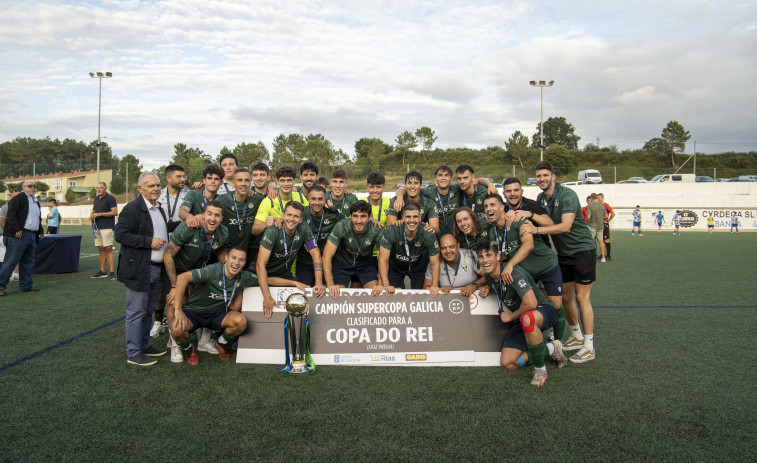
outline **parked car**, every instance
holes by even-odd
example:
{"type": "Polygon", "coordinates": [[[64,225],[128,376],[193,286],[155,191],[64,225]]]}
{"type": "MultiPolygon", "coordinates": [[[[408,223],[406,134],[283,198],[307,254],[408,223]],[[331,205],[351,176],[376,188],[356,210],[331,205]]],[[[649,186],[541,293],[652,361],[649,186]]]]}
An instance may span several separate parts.
{"type": "Polygon", "coordinates": [[[708,176],[696,176],[695,182],[713,182],[715,181],[710,177],[708,176]]]}
{"type": "Polygon", "coordinates": [[[629,179],[618,182],[620,184],[627,184],[631,183],[635,184],[642,183],[648,183],[647,180],[642,177],[630,177],[629,179]]]}
{"type": "Polygon", "coordinates": [[[536,179],[534,178],[528,178],[527,181],[527,185],[536,185],[536,179]]]}
{"type": "Polygon", "coordinates": [[[660,174],[651,179],[648,183],[655,183],[659,182],[670,183],[692,183],[696,180],[694,174],[660,174]]]}
{"type": "Polygon", "coordinates": [[[588,170],[583,170],[578,173],[578,182],[582,184],[599,184],[603,183],[602,177],[599,171],[595,169],[586,169],[588,170]]]}

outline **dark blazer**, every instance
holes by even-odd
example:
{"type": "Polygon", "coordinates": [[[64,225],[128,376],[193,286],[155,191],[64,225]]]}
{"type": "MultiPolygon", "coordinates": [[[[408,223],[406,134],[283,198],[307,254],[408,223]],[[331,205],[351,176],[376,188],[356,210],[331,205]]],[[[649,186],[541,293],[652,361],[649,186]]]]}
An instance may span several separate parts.
{"type": "MultiPolygon", "coordinates": [[[[121,244],[117,273],[117,279],[131,289],[135,291],[148,291],[150,284],[150,268],[153,233],[152,220],[143,197],[139,196],[124,207],[119,216],[114,232],[115,240],[121,244]]],[[[158,208],[165,223],[166,218],[162,208],[158,208]]],[[[172,231],[175,227],[167,225],[167,231],[172,231]]],[[[181,222],[175,222],[176,226],[181,222]]]]}
{"type": "MultiPolygon", "coordinates": [[[[25,193],[21,193],[12,198],[8,203],[8,211],[6,219],[6,225],[4,229],[4,235],[10,237],[15,237],[15,234],[23,229],[29,212],[29,206],[27,196],[25,193]]],[[[40,215],[40,226],[37,232],[37,241],[43,233],[43,229],[41,219],[41,212],[40,215]]]]}

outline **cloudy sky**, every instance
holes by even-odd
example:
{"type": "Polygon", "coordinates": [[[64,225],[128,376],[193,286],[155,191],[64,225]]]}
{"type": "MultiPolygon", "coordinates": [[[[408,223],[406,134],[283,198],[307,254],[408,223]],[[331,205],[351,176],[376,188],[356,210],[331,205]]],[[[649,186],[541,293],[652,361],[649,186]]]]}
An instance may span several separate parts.
{"type": "Polygon", "coordinates": [[[400,132],[427,125],[436,131],[439,147],[501,145],[517,129],[531,136],[540,118],[539,89],[529,87],[529,80],[555,80],[554,86],[544,90],[544,117],[563,116],[576,127],[581,146],[589,142],[637,149],[659,133],[669,120],[679,120],[691,133],[699,152],[757,150],[757,3],[744,1],[442,1],[243,1],[179,0],[157,1],[70,1],[0,0],[0,142],[22,136],[92,140],[97,138],[98,81],[89,77],[89,71],[112,71],[114,78],[102,81],[102,134],[119,157],[132,152],[150,169],[166,163],[178,141],[216,155],[222,146],[261,141],[269,147],[278,133],[320,133],[351,155],[357,138],[378,137],[391,144],[400,132]]]}

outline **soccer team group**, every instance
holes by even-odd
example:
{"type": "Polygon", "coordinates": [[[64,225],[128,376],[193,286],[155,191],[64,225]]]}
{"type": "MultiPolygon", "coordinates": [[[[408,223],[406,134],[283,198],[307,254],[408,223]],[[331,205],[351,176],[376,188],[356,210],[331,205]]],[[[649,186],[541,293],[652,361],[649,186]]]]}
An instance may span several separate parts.
{"type": "MultiPolygon", "coordinates": [[[[547,376],[546,359],[562,367],[569,362],[582,363],[595,359],[591,289],[595,279],[596,243],[584,218],[578,197],[571,189],[558,185],[550,162],[542,161],[535,167],[536,182],[542,191],[536,201],[524,197],[519,178],[507,178],[500,193],[487,179],[477,179],[472,166],[463,163],[454,170],[444,164],[435,169],[435,185],[422,187],[422,174],[410,171],[392,199],[385,194],[385,175],[375,171],[366,178],[367,196],[363,201],[351,192],[345,170],[333,170],[330,180],[319,176],[319,167],[307,161],[297,171],[292,167],[280,167],[273,175],[262,161],[248,169],[239,167],[236,157],[226,154],[217,163],[206,165],[200,181],[187,190],[184,168],[173,164],[165,169],[167,186],[161,190],[158,175],[144,172],[139,179],[139,197],[123,207],[114,228],[114,239],[121,244],[117,279],[127,285],[126,335],[128,363],[149,366],[167,351],[149,343],[168,329],[171,362],[199,363],[198,350],[229,359],[235,340],[246,329],[246,318],[241,313],[243,289],[259,285],[264,298],[263,313],[269,318],[276,303],[269,291],[270,286],[310,287],[316,297],[339,298],[340,288],[367,288],[375,295],[392,295],[409,280],[411,289],[427,289],[432,296],[455,289],[467,296],[477,290],[482,297],[496,297],[502,322],[509,327],[501,350],[501,366],[511,370],[533,363],[532,386],[544,386],[547,376]],[[566,320],[571,332],[568,340],[562,341],[566,320]],[[196,350],[189,335],[199,329],[196,350]],[[568,359],[566,351],[578,351],[568,359]]],[[[97,198],[93,219],[97,217],[97,198]]]]}

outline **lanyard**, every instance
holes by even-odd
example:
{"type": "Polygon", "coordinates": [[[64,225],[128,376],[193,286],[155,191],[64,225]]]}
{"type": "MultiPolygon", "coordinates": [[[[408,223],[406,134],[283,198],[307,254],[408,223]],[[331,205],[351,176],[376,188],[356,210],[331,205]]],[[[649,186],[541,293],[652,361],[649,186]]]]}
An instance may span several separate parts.
{"type": "MultiPolygon", "coordinates": [[[[404,229],[403,228],[403,233],[404,243],[405,249],[408,256],[408,273],[412,272],[411,267],[412,269],[412,256],[410,250],[411,249],[409,245],[406,233],[404,229]]],[[[418,234],[416,234],[415,238],[409,242],[414,244],[418,238],[418,234]]]]}
{"type": "Polygon", "coordinates": [[[243,202],[244,206],[243,207],[243,214],[240,221],[240,217],[236,200],[237,199],[233,198],[234,202],[235,209],[236,215],[238,221],[239,235],[241,238],[243,231],[243,224],[246,218],[247,210],[247,206],[246,201],[243,202]]]}
{"type": "Polygon", "coordinates": [[[205,188],[203,188],[200,192],[202,200],[203,209],[205,208],[203,207],[207,204],[208,200],[205,193],[205,188]]]}
{"type": "Polygon", "coordinates": [[[458,257],[457,263],[454,274],[454,279],[450,278],[449,269],[449,265],[445,262],[444,261],[445,270],[450,286],[454,288],[454,282],[456,279],[462,258],[462,254],[461,253],[458,257]]]}
{"type": "MultiPolygon", "coordinates": [[[[486,275],[487,280],[491,281],[491,285],[497,295],[497,300],[498,304],[499,312],[503,312],[503,300],[506,292],[504,286],[502,282],[501,275],[498,281],[499,290],[497,290],[496,286],[490,276],[486,275]]],[[[504,265],[500,263],[500,272],[504,267],[504,265]]]]}
{"type": "MultiPolygon", "coordinates": [[[[280,206],[280,210],[283,217],[284,209],[284,205],[280,196],[281,195],[277,193],[277,198],[280,206]]],[[[294,200],[294,197],[292,195],[292,199],[289,201],[294,200]]]]}
{"type": "Polygon", "coordinates": [[[171,209],[170,198],[168,191],[168,189],[166,189],[166,194],[167,198],[166,202],[168,214],[168,220],[169,222],[173,220],[173,216],[177,210],[177,205],[179,198],[179,192],[178,191],[174,201],[173,210],[171,209]]]}
{"type": "Polygon", "coordinates": [[[224,180],[223,186],[225,187],[227,193],[229,193],[231,191],[228,186],[228,183],[224,180]]]}
{"type": "MultiPolygon", "coordinates": [[[[343,211],[346,200],[346,194],[343,194],[342,200],[340,206],[338,207],[338,211],[342,213],[345,211],[343,211]]],[[[335,203],[331,194],[330,192],[329,194],[329,198],[332,202],[336,208],[336,203],[335,203]]]]}
{"type": "Polygon", "coordinates": [[[313,220],[312,211],[311,214],[311,219],[309,222],[310,228],[312,233],[316,240],[316,242],[321,239],[320,238],[320,234],[321,230],[324,220],[325,215],[325,211],[322,211],[322,215],[321,216],[317,234],[316,233],[313,226],[313,220]]]}
{"type": "MultiPolygon", "coordinates": [[[[383,205],[383,195],[380,199],[380,207],[379,209],[377,221],[380,223],[381,222],[381,218],[383,205]]],[[[371,212],[372,214],[372,210],[371,208],[371,212]]]]}
{"type": "MultiPolygon", "coordinates": [[[[437,186],[436,193],[437,199],[439,203],[442,212],[443,219],[446,223],[447,217],[446,219],[446,214],[442,201],[439,191],[438,187],[437,186]]],[[[448,189],[447,198],[447,210],[449,210],[450,204],[451,193],[448,189]]]]}
{"type": "Polygon", "coordinates": [[[553,218],[554,209],[555,205],[555,201],[557,194],[558,186],[559,185],[555,184],[552,197],[547,201],[547,207],[550,217],[553,218]]]}
{"type": "Polygon", "coordinates": [[[237,282],[238,276],[236,276],[232,279],[233,283],[231,294],[227,299],[226,281],[227,279],[225,273],[225,263],[222,272],[223,293],[225,305],[227,310],[233,300],[236,289],[238,285],[237,282]]]}
{"type": "Polygon", "coordinates": [[[496,241],[500,251],[500,253],[505,253],[507,249],[507,232],[510,228],[505,223],[505,229],[503,233],[503,239],[501,243],[498,236],[497,227],[496,223],[491,227],[494,232],[496,241]]]}
{"type": "MultiPolygon", "coordinates": [[[[285,231],[284,225],[282,222],[282,226],[281,228],[283,236],[283,241],[285,256],[285,265],[288,265],[288,257],[290,253],[290,251],[287,245],[287,235],[285,231]]],[[[296,236],[297,231],[296,228],[292,237],[291,246],[292,249],[294,246],[294,240],[296,236]]]]}
{"type": "MultiPolygon", "coordinates": [[[[467,200],[467,196],[465,192],[462,192],[462,197],[464,206],[468,207],[467,200]]],[[[476,189],[474,185],[474,194],[472,200],[472,206],[469,207],[474,208],[475,206],[476,200],[475,202],[476,196],[476,189]]]]}
{"type": "Polygon", "coordinates": [[[203,228],[200,232],[202,237],[203,245],[203,249],[206,253],[206,257],[204,262],[203,267],[209,262],[214,238],[214,233],[211,237],[209,242],[207,241],[205,233],[203,228]]]}

